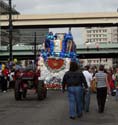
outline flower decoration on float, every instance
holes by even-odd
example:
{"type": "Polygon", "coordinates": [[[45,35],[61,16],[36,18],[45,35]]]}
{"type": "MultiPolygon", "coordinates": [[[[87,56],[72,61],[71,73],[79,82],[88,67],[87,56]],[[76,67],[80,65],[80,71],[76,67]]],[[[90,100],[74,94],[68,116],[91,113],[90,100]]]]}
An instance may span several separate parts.
{"type": "Polygon", "coordinates": [[[54,73],[58,72],[65,68],[66,65],[65,60],[66,59],[60,58],[53,58],[52,57],[48,58],[48,59],[45,63],[45,64],[49,71],[53,72],[54,73]]]}
{"type": "Polygon", "coordinates": [[[60,37],[59,38],[58,34],[53,35],[52,31],[51,33],[50,31],[46,37],[45,42],[45,49],[40,52],[43,54],[41,54],[44,59],[44,61],[46,65],[46,66],[50,71],[55,72],[61,71],[65,66],[64,62],[65,63],[64,59],[65,61],[65,58],[69,58],[73,60],[77,59],[76,58],[76,45],[74,41],[73,42],[73,37],[71,33],[65,33],[63,38],[62,36],[63,39],[59,39],[60,37]]]}

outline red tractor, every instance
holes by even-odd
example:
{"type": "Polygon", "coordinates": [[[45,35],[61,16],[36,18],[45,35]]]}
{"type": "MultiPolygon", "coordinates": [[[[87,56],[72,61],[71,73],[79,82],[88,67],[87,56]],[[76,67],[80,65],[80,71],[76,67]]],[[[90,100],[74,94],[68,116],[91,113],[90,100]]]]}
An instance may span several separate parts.
{"type": "Polygon", "coordinates": [[[15,88],[14,95],[16,100],[21,100],[22,98],[26,98],[28,90],[32,90],[33,92],[37,94],[38,99],[41,100],[45,99],[47,95],[47,89],[44,83],[44,80],[39,80],[40,78],[40,71],[28,70],[17,70],[15,73],[15,88]]]}

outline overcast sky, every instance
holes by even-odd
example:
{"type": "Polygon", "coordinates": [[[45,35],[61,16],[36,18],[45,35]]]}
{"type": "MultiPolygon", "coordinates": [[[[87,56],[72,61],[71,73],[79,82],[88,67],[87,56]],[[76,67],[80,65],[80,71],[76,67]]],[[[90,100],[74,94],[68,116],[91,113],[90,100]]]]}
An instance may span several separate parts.
{"type": "MultiPolygon", "coordinates": [[[[50,14],[57,13],[76,13],[93,12],[116,12],[118,7],[118,0],[12,0],[12,5],[14,5],[16,10],[20,12],[22,14],[47,14],[52,13],[50,14]]],[[[73,29],[72,28],[72,32],[75,37],[75,41],[77,41],[81,36],[81,35],[80,31],[76,29],[77,30],[73,29]]],[[[57,32],[61,30],[60,29],[56,29],[53,31],[57,32]]],[[[68,30],[67,28],[62,32],[66,32],[68,30]]]]}
{"type": "Polygon", "coordinates": [[[15,5],[16,5],[16,9],[22,13],[23,14],[37,14],[44,13],[42,14],[47,13],[71,13],[88,12],[104,12],[113,11],[115,12],[117,10],[118,6],[118,0],[12,0],[12,4],[15,5]]]}

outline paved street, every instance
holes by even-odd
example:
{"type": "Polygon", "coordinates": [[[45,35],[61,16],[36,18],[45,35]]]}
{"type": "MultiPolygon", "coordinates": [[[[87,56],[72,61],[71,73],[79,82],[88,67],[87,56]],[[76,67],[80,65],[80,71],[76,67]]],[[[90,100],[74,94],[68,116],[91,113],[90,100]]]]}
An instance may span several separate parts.
{"type": "Polygon", "coordinates": [[[0,92],[0,125],[114,125],[118,124],[118,102],[115,101],[114,97],[110,96],[107,101],[106,106],[105,113],[103,114],[99,114],[97,111],[96,99],[96,95],[94,94],[92,94],[92,99],[91,103],[90,112],[88,113],[84,113],[83,117],[81,118],[77,118],[74,120],[69,119],[68,110],[67,93],[63,93],[59,91],[48,91],[48,96],[46,100],[40,101],[37,100],[36,95],[28,95],[28,96],[27,100],[17,101],[14,100],[13,90],[12,92],[11,90],[6,93],[4,93],[0,92]]]}

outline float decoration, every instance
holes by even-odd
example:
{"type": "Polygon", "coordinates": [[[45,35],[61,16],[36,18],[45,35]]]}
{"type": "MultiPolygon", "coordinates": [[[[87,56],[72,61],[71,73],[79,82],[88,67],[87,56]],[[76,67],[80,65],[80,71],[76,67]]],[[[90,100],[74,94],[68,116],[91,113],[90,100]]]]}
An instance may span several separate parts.
{"type": "Polygon", "coordinates": [[[77,61],[76,54],[76,45],[73,39],[73,37],[71,33],[56,33],[54,36],[52,32],[49,32],[45,39],[45,43],[44,44],[45,46],[43,50],[41,50],[40,55],[41,58],[39,58],[38,63],[39,66],[37,67],[41,68],[41,73],[43,78],[41,79],[45,79],[47,88],[51,88],[55,89],[58,88],[58,89],[62,87],[61,85],[61,81],[58,79],[62,79],[63,76],[66,71],[68,71],[69,67],[70,60],[71,61],[77,61]],[[45,63],[43,64],[43,66],[41,62],[45,63]],[[40,60],[44,59],[43,60],[43,61],[40,60]]]}
{"type": "Polygon", "coordinates": [[[66,34],[68,33],[63,34],[59,33],[61,34],[55,34],[54,36],[52,32],[50,32],[47,36],[45,40],[45,50],[42,50],[42,56],[46,62],[47,58],[48,60],[48,57],[52,56],[53,57],[72,58],[76,58],[76,45],[73,39],[73,37],[71,33],[66,34]]]}
{"type": "Polygon", "coordinates": [[[46,64],[47,68],[52,72],[58,72],[64,69],[65,67],[65,60],[62,58],[48,58],[48,59],[45,64],[46,64]]]}

